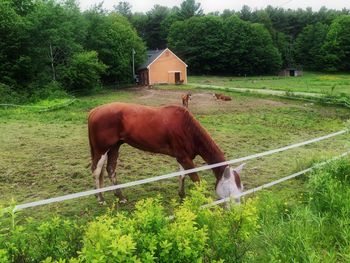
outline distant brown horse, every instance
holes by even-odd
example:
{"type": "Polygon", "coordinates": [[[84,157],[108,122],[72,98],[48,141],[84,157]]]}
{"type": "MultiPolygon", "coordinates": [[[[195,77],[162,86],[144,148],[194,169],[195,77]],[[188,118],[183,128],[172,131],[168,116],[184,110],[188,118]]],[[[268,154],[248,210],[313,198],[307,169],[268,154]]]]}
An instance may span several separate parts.
{"type": "Polygon", "coordinates": [[[213,97],[214,97],[219,100],[227,101],[231,101],[231,97],[221,94],[215,93],[214,92],[213,97]]]}
{"type": "MultiPolygon", "coordinates": [[[[225,161],[223,153],[200,124],[186,108],[176,106],[156,107],[151,107],[134,104],[120,103],[111,103],[93,109],[90,113],[88,121],[89,140],[90,144],[92,163],[92,170],[97,189],[103,186],[103,166],[107,158],[107,172],[113,184],[117,184],[115,171],[117,162],[119,147],[124,143],[145,151],[164,154],[174,157],[180,165],[180,169],[191,169],[195,167],[193,160],[199,154],[208,164],[212,164],[225,161]]],[[[241,167],[234,170],[227,166],[223,166],[212,169],[216,177],[216,192],[221,198],[242,192],[243,187],[239,175],[241,167]]],[[[180,197],[184,197],[185,193],[184,188],[184,176],[180,176],[179,181],[180,185],[179,192],[180,197]]],[[[189,174],[192,181],[197,182],[200,180],[196,173],[189,174]]],[[[120,201],[126,201],[123,196],[120,190],[116,190],[115,194],[119,197],[120,201]]],[[[99,202],[103,202],[103,198],[102,194],[98,194],[99,202]]]]}
{"type": "Polygon", "coordinates": [[[183,94],[182,97],[182,103],[185,108],[188,108],[188,101],[191,100],[191,93],[185,93],[187,94],[183,94]]]}

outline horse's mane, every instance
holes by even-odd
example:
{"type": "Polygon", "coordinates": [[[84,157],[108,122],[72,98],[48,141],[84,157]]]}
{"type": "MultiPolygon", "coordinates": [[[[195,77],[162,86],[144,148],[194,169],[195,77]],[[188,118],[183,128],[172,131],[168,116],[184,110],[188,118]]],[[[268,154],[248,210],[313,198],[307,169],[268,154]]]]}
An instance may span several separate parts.
{"type": "Polygon", "coordinates": [[[184,111],[183,117],[184,115],[183,122],[183,127],[186,131],[187,134],[193,136],[195,145],[199,147],[197,148],[203,147],[203,149],[198,149],[199,153],[203,159],[210,164],[218,162],[221,162],[225,160],[223,153],[208,133],[193,116],[187,109],[180,108],[184,111]],[[200,151],[205,151],[206,156],[202,156],[204,153],[200,151]]]}

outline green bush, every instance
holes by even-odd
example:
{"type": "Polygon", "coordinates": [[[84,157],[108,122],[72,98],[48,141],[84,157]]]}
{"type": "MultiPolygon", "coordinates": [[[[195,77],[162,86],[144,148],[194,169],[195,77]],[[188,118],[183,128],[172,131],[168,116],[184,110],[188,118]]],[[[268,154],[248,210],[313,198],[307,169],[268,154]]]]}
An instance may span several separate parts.
{"type": "Polygon", "coordinates": [[[287,202],[276,193],[266,193],[245,201],[241,206],[229,205],[227,209],[217,206],[207,209],[201,209],[202,205],[211,201],[208,197],[205,182],[190,191],[190,195],[180,204],[173,202],[171,209],[175,217],[167,217],[160,197],[138,201],[133,212],[117,212],[112,209],[108,213],[93,220],[86,225],[80,226],[70,221],[57,218],[39,224],[31,220],[20,226],[15,224],[13,219],[7,228],[2,223],[0,235],[0,262],[42,262],[46,263],[119,262],[278,262],[350,262],[350,166],[349,159],[342,159],[312,173],[307,182],[308,195],[298,195],[299,200],[287,202]]]}
{"type": "Polygon", "coordinates": [[[0,83],[0,103],[5,104],[10,104],[15,103],[13,104],[20,103],[23,99],[24,98],[13,89],[10,86],[0,83]]]}
{"type": "Polygon", "coordinates": [[[79,258],[81,262],[90,262],[94,261],[99,262],[198,262],[203,256],[207,239],[206,228],[199,228],[195,220],[196,215],[187,208],[180,206],[175,212],[175,219],[172,221],[167,218],[160,203],[160,199],[154,199],[150,198],[137,203],[135,211],[130,216],[120,213],[115,216],[107,215],[103,216],[92,222],[88,226],[83,239],[84,244],[79,258]]]}
{"type": "Polygon", "coordinates": [[[101,76],[106,70],[107,66],[98,60],[98,54],[94,51],[90,51],[88,52],[83,52],[74,54],[72,58],[70,59],[69,66],[64,69],[64,76],[63,81],[65,86],[71,91],[80,91],[89,92],[96,89],[100,88],[101,84],[100,80],[101,76]]]}
{"type": "Polygon", "coordinates": [[[130,213],[120,212],[116,213],[112,210],[106,214],[97,218],[82,228],[71,221],[57,218],[38,224],[31,220],[20,226],[15,225],[0,236],[4,241],[0,246],[0,256],[12,262],[114,262],[221,262],[242,259],[247,251],[248,244],[259,228],[257,221],[257,211],[253,201],[239,207],[233,205],[229,210],[218,207],[210,209],[201,209],[200,206],[209,201],[205,196],[205,182],[199,188],[191,191],[190,198],[186,198],[181,205],[174,203],[174,218],[169,218],[162,205],[160,197],[142,200],[137,203],[134,211],[130,213]]]}
{"type": "MultiPolygon", "coordinates": [[[[54,259],[76,257],[76,252],[80,249],[81,245],[80,241],[82,233],[82,228],[69,220],[64,220],[56,217],[48,221],[44,222],[38,225],[34,220],[30,219],[23,225],[15,225],[11,230],[6,233],[2,233],[3,241],[0,245],[0,251],[3,250],[7,251],[7,255],[11,262],[39,262],[49,257],[54,259]]],[[[2,253],[3,255],[6,256],[6,254],[2,253]]]]}
{"type": "Polygon", "coordinates": [[[60,84],[59,82],[53,81],[46,84],[47,85],[40,86],[33,88],[33,91],[30,97],[30,101],[35,102],[39,100],[47,99],[48,100],[58,99],[68,97],[68,94],[64,90],[60,84]]]}

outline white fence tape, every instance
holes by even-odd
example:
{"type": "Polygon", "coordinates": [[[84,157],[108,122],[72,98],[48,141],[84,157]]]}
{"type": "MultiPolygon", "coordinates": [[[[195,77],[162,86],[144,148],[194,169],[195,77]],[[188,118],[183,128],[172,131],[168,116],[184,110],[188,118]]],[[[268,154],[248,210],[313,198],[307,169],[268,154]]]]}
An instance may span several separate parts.
{"type": "Polygon", "coordinates": [[[60,108],[68,106],[77,100],[76,98],[73,98],[65,102],[58,104],[50,106],[29,105],[9,104],[0,104],[0,107],[13,107],[22,108],[37,109],[43,111],[48,111],[53,109],[60,108]]]}
{"type": "Polygon", "coordinates": [[[210,169],[221,166],[231,164],[238,163],[256,158],[265,156],[284,151],[306,145],[317,142],[340,135],[345,133],[349,131],[346,129],[323,136],[302,142],[271,150],[260,153],[255,154],[244,157],[223,162],[204,166],[182,171],[175,172],[168,174],[135,181],[117,185],[81,192],[66,195],[58,197],[51,198],[33,202],[22,204],[15,206],[14,211],[16,211],[32,207],[44,205],[87,196],[109,191],[135,186],[148,183],[170,178],[178,176],[210,169]]]}
{"type": "Polygon", "coordinates": [[[350,154],[350,150],[338,156],[326,161],[317,164],[311,167],[288,176],[279,179],[269,183],[254,188],[231,197],[221,199],[213,202],[209,204],[203,205],[202,208],[207,208],[223,203],[228,202],[235,199],[235,198],[239,198],[243,196],[251,194],[270,187],[301,175],[311,171],[315,169],[325,165],[331,162],[346,156],[350,154]]]}

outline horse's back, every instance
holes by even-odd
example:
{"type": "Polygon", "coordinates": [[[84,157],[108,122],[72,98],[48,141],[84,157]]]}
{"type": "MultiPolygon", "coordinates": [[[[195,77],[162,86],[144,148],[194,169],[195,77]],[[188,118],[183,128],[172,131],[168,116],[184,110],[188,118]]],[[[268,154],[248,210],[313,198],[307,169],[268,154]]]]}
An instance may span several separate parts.
{"type": "Polygon", "coordinates": [[[183,122],[189,112],[182,107],[176,106],[154,107],[125,103],[120,103],[116,102],[100,106],[91,111],[89,117],[89,134],[90,140],[99,145],[115,145],[118,141],[122,141],[140,149],[155,152],[162,152],[167,154],[170,152],[171,142],[173,138],[183,137],[183,122]]]}

